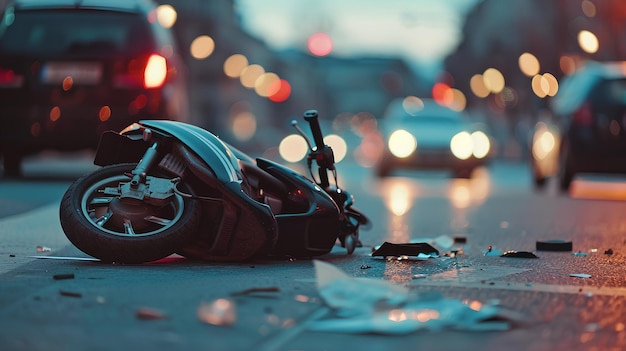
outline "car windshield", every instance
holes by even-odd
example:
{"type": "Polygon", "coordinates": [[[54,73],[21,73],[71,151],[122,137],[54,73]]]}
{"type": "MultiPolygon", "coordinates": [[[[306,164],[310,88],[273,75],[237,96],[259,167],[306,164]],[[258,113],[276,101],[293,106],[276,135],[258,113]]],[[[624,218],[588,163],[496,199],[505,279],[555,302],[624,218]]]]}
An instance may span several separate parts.
{"type": "Polygon", "coordinates": [[[0,52],[4,55],[35,55],[47,57],[96,55],[113,56],[122,52],[132,55],[147,51],[155,45],[150,39],[145,21],[138,21],[137,15],[128,13],[82,10],[62,10],[57,11],[24,11],[15,13],[14,21],[5,29],[0,41],[0,52]]]}

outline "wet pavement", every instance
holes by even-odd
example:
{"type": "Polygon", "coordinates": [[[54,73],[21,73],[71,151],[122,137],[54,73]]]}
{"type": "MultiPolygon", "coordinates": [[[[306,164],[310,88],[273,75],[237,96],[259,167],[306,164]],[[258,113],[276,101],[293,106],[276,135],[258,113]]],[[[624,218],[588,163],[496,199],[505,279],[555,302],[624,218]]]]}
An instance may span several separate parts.
{"type": "MultiPolygon", "coordinates": [[[[484,247],[474,247],[471,242],[438,248],[440,256],[426,259],[371,257],[372,246],[359,247],[353,256],[347,256],[340,246],[318,260],[329,264],[360,284],[355,288],[338,287],[345,293],[339,300],[362,307],[356,319],[334,302],[326,300],[319,286],[313,259],[267,259],[243,263],[216,263],[194,262],[174,256],[154,263],[139,265],[115,265],[67,258],[89,258],[66,242],[56,219],[56,207],[49,206],[30,214],[2,219],[3,228],[20,227],[20,235],[33,235],[31,242],[42,240],[34,234],[46,231],[51,252],[39,252],[33,247],[13,250],[12,255],[2,251],[0,283],[0,350],[121,350],[142,349],[165,350],[342,350],[349,348],[368,350],[415,349],[442,350],[620,350],[626,343],[626,288],[622,253],[607,254],[601,250],[590,250],[585,257],[571,252],[537,252],[538,259],[485,256],[484,247]],[[471,312],[493,310],[485,321],[458,312],[458,306],[471,312]],[[404,301],[394,301],[399,297],[427,303],[416,310],[404,301]],[[337,323],[330,331],[323,325],[330,321],[337,323]],[[590,274],[588,279],[571,274],[590,274]]],[[[432,240],[433,247],[453,239],[443,236],[432,240]]],[[[5,243],[16,239],[4,232],[5,243]]]]}

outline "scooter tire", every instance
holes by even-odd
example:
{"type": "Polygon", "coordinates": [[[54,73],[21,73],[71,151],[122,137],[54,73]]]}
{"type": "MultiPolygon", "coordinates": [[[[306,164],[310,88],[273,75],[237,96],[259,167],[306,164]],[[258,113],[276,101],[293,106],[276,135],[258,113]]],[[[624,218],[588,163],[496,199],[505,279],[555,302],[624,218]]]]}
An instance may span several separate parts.
{"type": "MultiPolygon", "coordinates": [[[[80,251],[106,262],[127,263],[133,264],[154,261],[169,256],[192,241],[201,223],[202,206],[198,201],[177,195],[166,205],[158,207],[142,203],[140,216],[136,218],[137,228],[132,220],[124,220],[124,226],[119,225],[120,220],[99,222],[94,213],[105,211],[112,213],[110,218],[116,216],[110,206],[117,198],[113,195],[103,195],[102,190],[106,187],[116,187],[121,182],[126,182],[130,179],[125,174],[134,170],[135,164],[121,164],[104,167],[78,179],[65,192],[60,205],[60,223],[67,237],[80,251]],[[132,230],[123,227],[129,225],[132,230]],[[157,219],[152,221],[146,218],[157,219]],[[99,207],[110,207],[103,209],[99,207]]],[[[194,193],[188,186],[178,184],[185,192],[194,193]]],[[[154,176],[165,176],[159,173],[154,176]]]]}

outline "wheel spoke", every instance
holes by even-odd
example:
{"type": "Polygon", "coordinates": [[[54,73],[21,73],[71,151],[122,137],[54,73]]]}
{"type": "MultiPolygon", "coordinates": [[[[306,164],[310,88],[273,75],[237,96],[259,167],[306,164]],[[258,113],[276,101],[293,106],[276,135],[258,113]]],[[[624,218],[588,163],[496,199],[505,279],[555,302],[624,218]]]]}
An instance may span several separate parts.
{"type": "Polygon", "coordinates": [[[146,221],[157,224],[163,226],[165,226],[172,222],[171,221],[171,220],[160,217],[152,216],[148,216],[144,218],[146,221]]]}
{"type": "Polygon", "coordinates": [[[126,234],[131,235],[135,235],[135,232],[132,226],[132,224],[130,220],[126,219],[124,222],[124,230],[126,234]]]}
{"type": "Polygon", "coordinates": [[[97,198],[93,198],[90,202],[89,205],[94,206],[102,206],[110,204],[113,199],[112,197],[95,197],[97,198]]]}
{"type": "Polygon", "coordinates": [[[95,221],[96,225],[100,226],[101,227],[105,225],[112,216],[114,214],[110,211],[109,210],[106,214],[100,217],[95,221]]]}

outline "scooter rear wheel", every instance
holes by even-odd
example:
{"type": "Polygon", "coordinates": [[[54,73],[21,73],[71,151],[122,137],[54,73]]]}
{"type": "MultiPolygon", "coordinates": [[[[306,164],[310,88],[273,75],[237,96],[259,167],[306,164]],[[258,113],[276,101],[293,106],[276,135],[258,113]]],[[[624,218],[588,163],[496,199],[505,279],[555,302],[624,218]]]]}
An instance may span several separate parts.
{"type": "MultiPolygon", "coordinates": [[[[62,199],[60,209],[60,219],[63,230],[70,241],[80,250],[104,261],[126,263],[139,263],[157,260],[174,253],[192,240],[199,227],[201,218],[201,205],[196,200],[185,198],[177,194],[173,196],[164,204],[157,206],[146,203],[128,204],[120,201],[119,196],[110,190],[118,187],[120,183],[130,181],[126,174],[134,170],[135,164],[123,164],[104,167],[79,179],[69,187],[62,199]]],[[[194,193],[191,189],[183,184],[178,184],[179,188],[187,193],[194,193]]],[[[166,177],[162,174],[154,175],[166,177]]]]}

